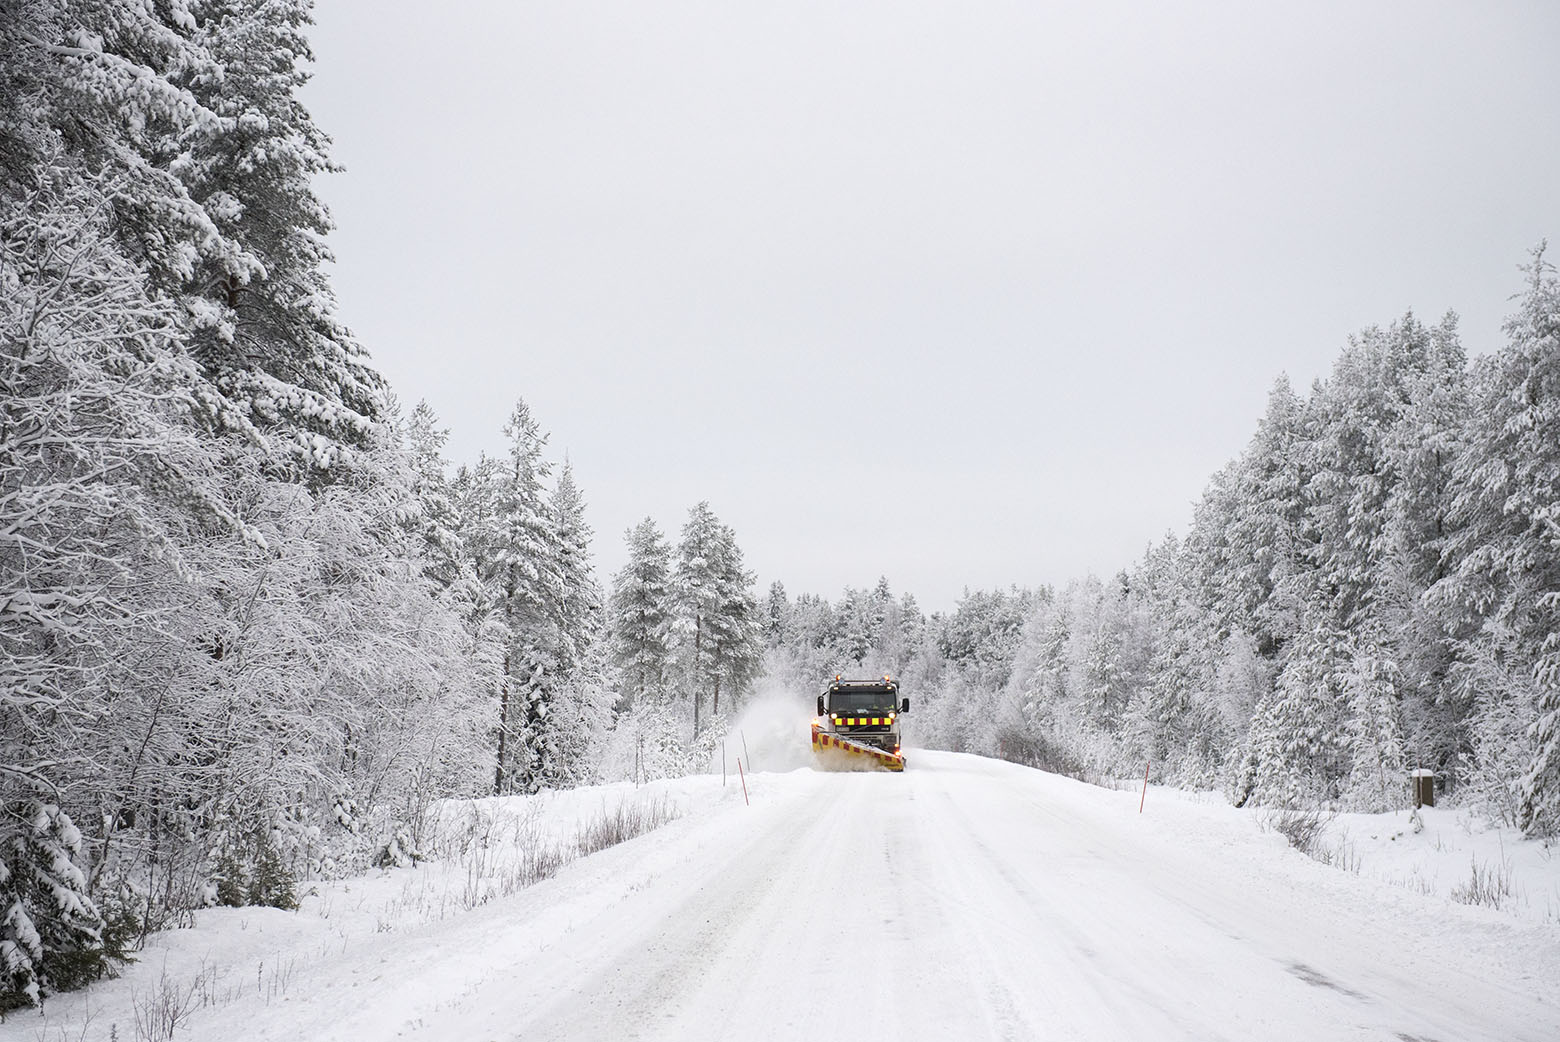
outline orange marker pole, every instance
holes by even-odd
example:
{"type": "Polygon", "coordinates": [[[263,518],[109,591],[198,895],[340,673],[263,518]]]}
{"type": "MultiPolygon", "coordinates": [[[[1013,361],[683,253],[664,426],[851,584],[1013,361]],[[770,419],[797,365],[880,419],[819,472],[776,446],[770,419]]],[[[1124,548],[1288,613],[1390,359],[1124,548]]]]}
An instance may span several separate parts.
{"type": "Polygon", "coordinates": [[[1146,800],[1146,790],[1148,783],[1150,766],[1152,761],[1148,761],[1145,766],[1145,777],[1142,796],[1140,798],[1140,815],[1143,811],[1143,807],[1146,800]]]}
{"type": "Polygon", "coordinates": [[[741,758],[737,761],[739,769],[739,777],[741,777],[744,796],[745,804],[750,806],[750,802],[745,784],[745,774],[743,771],[741,758]]]}

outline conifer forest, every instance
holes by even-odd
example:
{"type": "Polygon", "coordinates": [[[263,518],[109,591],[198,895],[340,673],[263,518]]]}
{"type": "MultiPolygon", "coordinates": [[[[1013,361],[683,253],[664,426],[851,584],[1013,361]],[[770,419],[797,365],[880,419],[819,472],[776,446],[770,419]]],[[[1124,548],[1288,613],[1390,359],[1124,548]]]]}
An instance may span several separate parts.
{"type": "Polygon", "coordinates": [[[426,405],[400,402],[336,305],[327,273],[331,220],[319,192],[334,167],[329,140],[298,99],[310,67],[309,0],[0,0],[0,1010],[21,1008],[106,974],[148,936],[211,904],[291,906],[308,880],[419,860],[428,809],[440,800],[706,772],[733,720],[762,690],[788,692],[803,717],[828,676],[892,674],[916,703],[908,737],[918,746],[983,754],[1091,780],[1131,774],[1223,794],[1236,805],[1382,809],[1400,804],[1410,769],[1434,770],[1447,798],[1540,837],[1560,832],[1560,277],[1541,244],[1513,262],[1511,311],[1498,351],[1469,358],[1452,314],[1430,322],[1411,312],[1341,338],[1331,375],[1305,388],[1278,377],[1248,442],[1207,483],[1186,531],[1166,533],[1117,573],[1035,588],[968,590],[952,612],[926,612],[888,581],[823,596],[756,579],[715,496],[618,534],[592,531],[583,488],[518,389],[499,454],[447,459],[445,423],[426,405]],[[627,565],[598,576],[592,550],[602,539],[626,540],[627,565]]]}

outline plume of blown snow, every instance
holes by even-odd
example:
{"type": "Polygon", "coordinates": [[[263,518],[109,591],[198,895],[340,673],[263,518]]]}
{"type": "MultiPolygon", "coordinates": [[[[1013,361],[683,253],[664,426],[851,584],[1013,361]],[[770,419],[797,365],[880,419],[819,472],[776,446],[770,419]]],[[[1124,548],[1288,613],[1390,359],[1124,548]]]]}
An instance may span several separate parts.
{"type": "MultiPolygon", "coordinates": [[[[772,681],[760,687],[731,722],[725,742],[725,757],[730,770],[735,771],[738,757],[748,771],[787,771],[810,766],[812,762],[810,728],[814,715],[816,693],[802,692],[772,681]]],[[[718,774],[721,769],[722,749],[716,748],[713,754],[710,771],[718,774]]]]}

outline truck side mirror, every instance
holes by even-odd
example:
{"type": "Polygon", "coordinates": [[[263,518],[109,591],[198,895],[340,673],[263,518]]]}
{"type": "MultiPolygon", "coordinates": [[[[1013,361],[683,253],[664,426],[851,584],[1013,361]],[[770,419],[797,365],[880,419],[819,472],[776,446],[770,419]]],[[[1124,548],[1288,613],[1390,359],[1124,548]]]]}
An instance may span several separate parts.
{"type": "Polygon", "coordinates": [[[903,713],[908,712],[910,708],[910,702],[908,697],[901,702],[900,712],[903,713]]]}
{"type": "Polygon", "coordinates": [[[822,717],[825,713],[824,697],[820,694],[817,698],[817,715],[822,717]]]}

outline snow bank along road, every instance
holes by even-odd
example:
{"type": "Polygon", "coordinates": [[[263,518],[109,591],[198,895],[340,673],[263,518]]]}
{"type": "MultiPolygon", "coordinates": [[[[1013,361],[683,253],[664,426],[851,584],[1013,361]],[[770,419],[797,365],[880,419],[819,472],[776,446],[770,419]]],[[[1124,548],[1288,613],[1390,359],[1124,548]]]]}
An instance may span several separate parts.
{"type": "MultiPolygon", "coordinates": [[[[174,1036],[179,1039],[372,1040],[857,1040],[1071,1039],[1451,1042],[1560,1040],[1560,931],[1376,882],[1310,861],[1226,806],[1154,789],[1141,816],[1136,792],[1118,792],[975,757],[913,751],[905,774],[762,773],[748,776],[754,804],[745,806],[734,778],[671,783],[703,798],[697,810],[646,836],[575,862],[545,882],[443,921],[390,923],[300,964],[284,996],[244,997],[197,1010],[174,1036]]],[[[306,928],[307,915],[248,919],[247,935],[306,928]]],[[[104,985],[97,1028],[117,1017],[113,990],[133,980],[104,985]]],[[[0,1039],[55,1036],[13,1019],[0,1039]]],[[[208,927],[162,935],[189,950],[208,927]]],[[[393,876],[351,886],[395,885],[393,876]]]]}
{"type": "Polygon", "coordinates": [[[903,775],[798,773],[756,777],[757,806],[728,805],[576,867],[550,901],[538,889],[534,914],[568,919],[563,931],[538,923],[548,942],[527,946],[525,917],[488,924],[504,932],[479,980],[407,1033],[415,1039],[1223,1039],[1560,1040],[1554,929],[1516,926],[1321,866],[1283,848],[1282,838],[1226,829],[1227,819],[1181,802],[1173,815],[1137,813],[1137,793],[1109,792],[994,761],[921,752],[903,775]]]}

